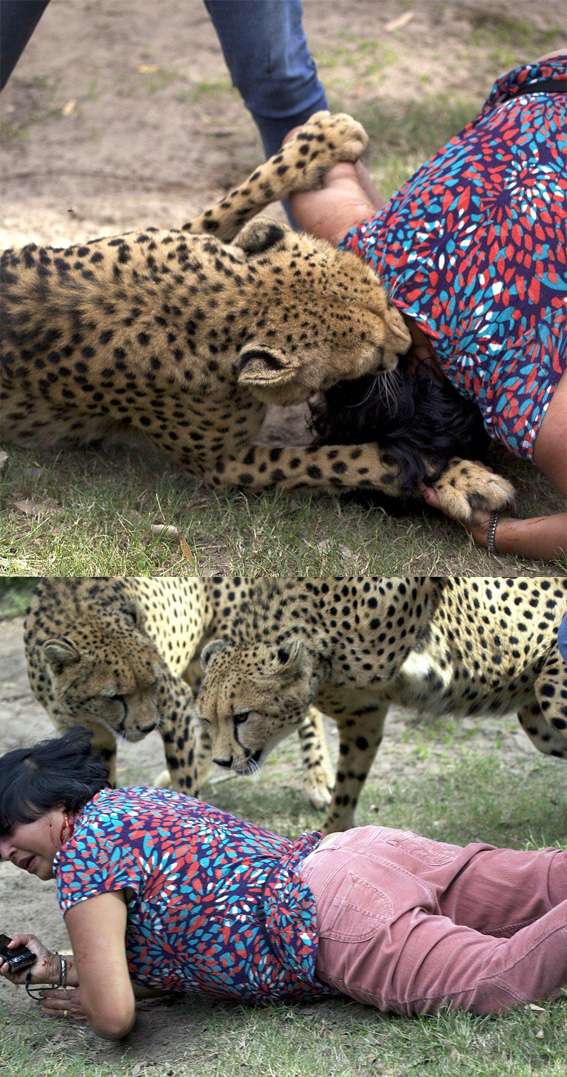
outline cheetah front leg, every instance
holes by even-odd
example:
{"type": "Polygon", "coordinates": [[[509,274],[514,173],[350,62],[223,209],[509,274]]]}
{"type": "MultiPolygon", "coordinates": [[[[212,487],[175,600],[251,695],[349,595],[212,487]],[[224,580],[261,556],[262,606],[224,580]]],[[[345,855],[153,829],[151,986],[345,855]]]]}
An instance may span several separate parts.
{"type": "Polygon", "coordinates": [[[333,786],[333,769],[329,758],[322,714],[316,707],[311,706],[308,711],[306,717],[298,728],[298,734],[301,746],[303,769],[303,783],[304,791],[313,807],[319,809],[327,808],[330,804],[333,786]]]}
{"type": "Polygon", "coordinates": [[[280,151],[257,168],[246,181],[228,194],[218,203],[183,226],[183,230],[193,233],[208,233],[226,241],[232,240],[245,222],[265,207],[293,193],[311,190],[320,186],[326,171],[338,161],[356,162],[368,144],[368,137],[360,124],[348,115],[319,112],[313,115],[297,134],[287,141],[280,151]]]}
{"type": "Polygon", "coordinates": [[[567,736],[548,723],[541,710],[540,705],[536,702],[521,709],[518,714],[519,721],[522,728],[528,736],[537,750],[557,758],[567,759],[567,736]]]}
{"type": "Polygon", "coordinates": [[[385,490],[393,496],[399,496],[402,492],[392,468],[384,463],[379,448],[374,444],[361,445],[281,447],[254,445],[235,458],[217,461],[216,465],[203,476],[213,486],[235,485],[255,490],[277,487],[288,489],[299,487],[342,488],[376,487],[385,490]]]}
{"type": "MultiPolygon", "coordinates": [[[[339,489],[376,488],[394,497],[407,496],[407,490],[400,485],[391,458],[374,444],[331,446],[275,447],[254,445],[236,458],[218,461],[214,469],[204,475],[213,486],[236,485],[251,489],[313,487],[339,489]]],[[[482,508],[492,511],[505,509],[513,498],[513,488],[506,480],[474,462],[454,459],[433,487],[439,496],[440,506],[447,515],[460,522],[468,523],[475,509],[482,508]]]]}
{"type": "Polygon", "coordinates": [[[175,790],[196,797],[199,793],[200,783],[204,778],[200,748],[200,720],[194,701],[192,689],[184,680],[170,674],[163,677],[158,686],[157,708],[160,716],[159,729],[163,742],[170,782],[162,772],[155,783],[162,787],[169,786],[175,790]]]}
{"type": "Polygon", "coordinates": [[[322,830],[326,833],[348,829],[355,824],[355,813],[360,793],[371,767],[382,739],[384,723],[388,710],[388,703],[370,703],[361,705],[359,699],[358,704],[341,715],[339,726],[340,739],[338,764],[332,801],[322,830]]]}
{"type": "Polygon", "coordinates": [[[567,759],[567,668],[556,645],[550,652],[535,682],[536,701],[524,708],[519,714],[520,723],[538,750],[556,757],[567,759]]]}
{"type": "Polygon", "coordinates": [[[514,500],[514,489],[508,481],[481,464],[474,461],[452,458],[439,478],[432,485],[439,499],[440,507],[447,516],[464,524],[470,524],[475,510],[493,511],[501,511],[511,506],[514,500]]]}
{"type": "Polygon", "coordinates": [[[102,726],[93,724],[92,726],[86,726],[93,734],[91,744],[91,748],[94,753],[98,754],[102,761],[108,767],[108,779],[109,783],[112,787],[116,787],[116,738],[109,730],[102,726]]]}

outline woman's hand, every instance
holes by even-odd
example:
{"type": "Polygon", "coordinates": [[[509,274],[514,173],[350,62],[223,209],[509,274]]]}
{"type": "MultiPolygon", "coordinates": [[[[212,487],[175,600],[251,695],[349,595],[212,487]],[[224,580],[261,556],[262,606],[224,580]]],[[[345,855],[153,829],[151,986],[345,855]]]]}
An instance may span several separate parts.
{"type": "MultiPolygon", "coordinates": [[[[553,561],[567,557],[567,513],[561,513],[550,516],[529,518],[523,520],[504,515],[498,515],[496,529],[494,536],[494,546],[496,554],[511,555],[548,561],[553,561]]],[[[464,525],[478,546],[486,547],[488,530],[492,514],[484,510],[478,510],[473,513],[471,523],[464,525]]],[[[422,484],[420,490],[425,501],[432,507],[440,509],[440,504],[436,491],[432,488],[422,484]]]]}
{"type": "Polygon", "coordinates": [[[11,972],[8,962],[0,960],[0,974],[14,984],[25,984],[27,973],[31,973],[30,983],[39,984],[50,984],[58,981],[59,969],[59,961],[57,955],[44,946],[38,938],[30,934],[20,934],[14,936],[8,949],[14,949],[20,945],[24,945],[36,955],[37,959],[34,965],[20,972],[15,973],[11,972]]]}
{"type": "Polygon", "coordinates": [[[81,1002],[81,988],[73,988],[59,989],[46,991],[41,1002],[41,1009],[45,1015],[53,1018],[70,1019],[82,1023],[88,1023],[87,1017],[83,1010],[81,1002]]]}
{"type": "Polygon", "coordinates": [[[373,200],[368,192],[373,188],[372,182],[362,163],[339,162],[326,173],[321,187],[314,190],[290,195],[289,200],[295,219],[300,228],[318,238],[327,239],[336,246],[352,228],[374,217],[381,203],[380,197],[377,191],[373,200]]]}
{"type": "MultiPolygon", "coordinates": [[[[470,523],[463,525],[474,540],[476,544],[482,547],[486,547],[487,543],[487,535],[492,513],[486,510],[480,509],[474,512],[470,523]]],[[[420,484],[420,491],[424,499],[429,506],[441,511],[442,509],[438,495],[435,489],[424,484],[420,484]]],[[[505,517],[499,517],[501,521],[505,517]]]]}

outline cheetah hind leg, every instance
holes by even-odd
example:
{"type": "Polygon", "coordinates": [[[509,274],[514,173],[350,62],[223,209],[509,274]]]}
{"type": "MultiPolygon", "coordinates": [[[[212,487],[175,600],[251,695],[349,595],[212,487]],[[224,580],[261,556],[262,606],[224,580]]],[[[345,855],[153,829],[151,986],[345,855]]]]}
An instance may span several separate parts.
{"type": "Polygon", "coordinates": [[[519,715],[521,725],[539,751],[560,758],[567,759],[567,668],[557,647],[553,647],[548,655],[535,683],[535,691],[537,702],[526,707],[519,715]]]}
{"type": "Polygon", "coordinates": [[[519,712],[518,717],[522,728],[537,749],[544,754],[550,755],[557,758],[567,759],[567,735],[555,729],[548,723],[541,710],[538,702],[525,707],[519,712]]]}
{"type": "Polygon", "coordinates": [[[303,769],[303,783],[304,791],[313,807],[317,809],[326,809],[330,805],[334,781],[334,771],[328,753],[326,737],[321,712],[311,705],[303,723],[297,728],[301,746],[303,769]]]}

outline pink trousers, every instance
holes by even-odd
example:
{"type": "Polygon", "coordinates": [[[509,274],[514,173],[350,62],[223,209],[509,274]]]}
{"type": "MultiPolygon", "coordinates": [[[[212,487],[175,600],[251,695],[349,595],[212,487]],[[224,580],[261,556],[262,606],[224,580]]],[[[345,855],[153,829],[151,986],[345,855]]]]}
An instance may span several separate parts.
{"type": "Polygon", "coordinates": [[[475,843],[463,848],[423,838],[406,831],[370,826],[331,836],[304,860],[300,874],[315,896],[320,937],[316,969],[319,979],[358,1001],[406,1015],[437,1012],[444,1005],[483,1014],[506,1011],[509,1007],[558,995],[567,984],[567,852],[551,849],[523,853],[475,843]]]}

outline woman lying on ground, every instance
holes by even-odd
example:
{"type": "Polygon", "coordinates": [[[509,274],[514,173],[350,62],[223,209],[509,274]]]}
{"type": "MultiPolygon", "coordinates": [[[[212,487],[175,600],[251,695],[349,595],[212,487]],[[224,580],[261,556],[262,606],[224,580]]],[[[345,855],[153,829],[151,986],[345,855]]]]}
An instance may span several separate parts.
{"type": "MultiPolygon", "coordinates": [[[[564,497],[567,492],[567,335],[565,230],[567,218],[567,118],[566,95],[567,53],[556,53],[499,77],[480,115],[419,169],[385,205],[361,164],[340,163],[327,172],[322,189],[293,196],[290,200],[299,227],[358,255],[373,267],[409,326],[417,356],[447,377],[460,394],[479,405],[487,432],[516,455],[532,460],[564,497]]],[[[567,552],[567,514],[523,520],[502,516],[496,520],[479,510],[469,528],[476,542],[496,552],[551,560],[567,552]]],[[[435,491],[425,486],[421,490],[428,503],[438,507],[435,491]]],[[[362,440],[372,440],[370,429],[362,440]]]]}
{"type": "MultiPolygon", "coordinates": [[[[23,943],[38,956],[28,975],[30,984],[56,985],[38,990],[45,1013],[86,1022],[102,1037],[120,1040],[134,1027],[136,999],[167,993],[199,993],[254,1003],[345,996],[405,1015],[436,1012],[444,1006],[488,1014],[557,994],[567,985],[567,852],[552,849],[528,852],[501,850],[478,842],[462,848],[375,825],[332,835],[305,834],[295,841],[277,836],[182,794],[150,788],[109,790],[104,767],[90,755],[90,733],[76,728],[62,737],[8,753],[0,761],[0,852],[3,859],[43,880],[54,878],[73,953],[64,960],[30,934],[15,934],[13,945],[23,943]]],[[[13,974],[3,961],[0,972],[14,983],[24,983],[26,973],[13,974]]]]}

